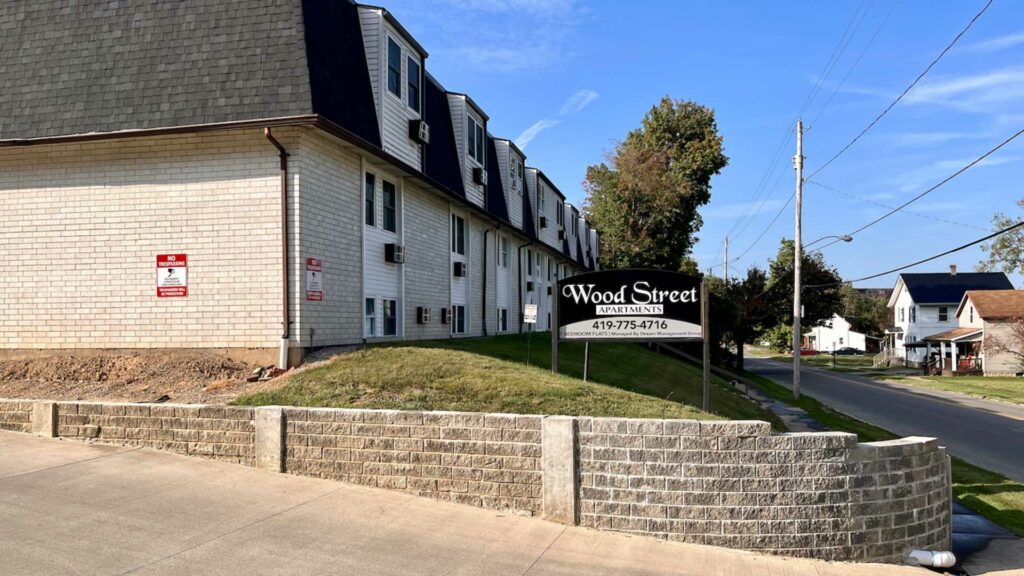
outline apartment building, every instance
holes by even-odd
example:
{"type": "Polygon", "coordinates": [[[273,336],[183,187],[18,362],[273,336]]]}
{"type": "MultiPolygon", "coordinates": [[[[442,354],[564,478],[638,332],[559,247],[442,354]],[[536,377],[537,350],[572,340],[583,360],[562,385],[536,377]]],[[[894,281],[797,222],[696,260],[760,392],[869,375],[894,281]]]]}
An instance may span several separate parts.
{"type": "Polygon", "coordinates": [[[192,0],[176,3],[135,0],[98,6],[48,0],[0,5],[0,65],[8,89],[0,92],[0,227],[3,256],[0,262],[0,348],[202,347],[263,349],[283,363],[296,363],[308,347],[391,340],[476,336],[521,331],[523,305],[538,304],[538,330],[549,329],[552,288],[559,278],[600,267],[600,238],[556,187],[511,141],[491,135],[485,109],[468,95],[448,90],[428,72],[428,53],[386,8],[335,0],[192,0]]]}

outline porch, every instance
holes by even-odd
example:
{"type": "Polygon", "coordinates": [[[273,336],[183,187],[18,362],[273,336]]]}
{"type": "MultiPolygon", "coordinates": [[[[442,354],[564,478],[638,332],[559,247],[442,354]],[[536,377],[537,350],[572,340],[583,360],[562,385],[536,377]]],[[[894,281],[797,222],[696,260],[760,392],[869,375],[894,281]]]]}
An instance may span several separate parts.
{"type": "Polygon", "coordinates": [[[925,360],[922,364],[922,369],[925,375],[954,376],[984,375],[984,363],[980,353],[983,332],[981,328],[961,327],[929,336],[907,347],[925,348],[925,360]]]}

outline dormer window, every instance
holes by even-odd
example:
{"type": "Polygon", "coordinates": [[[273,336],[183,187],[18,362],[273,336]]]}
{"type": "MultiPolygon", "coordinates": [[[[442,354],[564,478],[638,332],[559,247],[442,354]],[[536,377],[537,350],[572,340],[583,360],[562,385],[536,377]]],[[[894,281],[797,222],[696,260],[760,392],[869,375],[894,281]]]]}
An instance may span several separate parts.
{"type": "Polygon", "coordinates": [[[388,39],[388,63],[387,78],[388,90],[396,96],[401,98],[401,67],[402,53],[401,48],[395,40],[389,36],[388,39]]]}
{"type": "Polygon", "coordinates": [[[408,85],[407,102],[409,107],[416,112],[420,112],[421,68],[417,60],[410,56],[407,60],[408,78],[408,85]]]}
{"type": "Polygon", "coordinates": [[[483,153],[484,147],[484,135],[482,126],[472,116],[468,116],[468,156],[474,159],[480,164],[484,165],[484,157],[483,153]]]}

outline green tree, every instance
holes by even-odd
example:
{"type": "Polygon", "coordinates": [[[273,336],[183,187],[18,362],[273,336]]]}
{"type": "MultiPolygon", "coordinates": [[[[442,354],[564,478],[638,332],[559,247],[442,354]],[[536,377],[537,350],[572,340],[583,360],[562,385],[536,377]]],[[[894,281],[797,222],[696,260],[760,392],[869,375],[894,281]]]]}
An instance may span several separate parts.
{"type": "MultiPolygon", "coordinates": [[[[803,251],[801,261],[801,301],[803,306],[802,329],[822,325],[835,315],[843,312],[844,301],[841,287],[842,279],[835,268],[828,265],[821,252],[808,253],[803,251]]],[[[774,317],[787,326],[792,323],[794,242],[783,238],[776,258],[770,262],[769,270],[771,302],[774,317]]]]}
{"type": "Polygon", "coordinates": [[[584,211],[592,225],[601,233],[602,261],[607,268],[639,267],[678,271],[686,268],[687,259],[702,223],[698,209],[710,201],[712,175],[718,174],[727,164],[713,110],[693,102],[665,97],[643,117],[640,127],[628,133],[624,141],[618,144],[606,163],[589,166],[584,184],[587,196],[584,211]]]}
{"type": "Polygon", "coordinates": [[[721,282],[721,297],[725,303],[720,316],[713,325],[718,324],[718,330],[723,331],[723,339],[736,347],[735,366],[740,369],[744,369],[745,353],[745,345],[752,342],[763,334],[767,328],[778,324],[777,312],[770,299],[770,289],[766,272],[756,267],[750,267],[745,278],[734,279],[727,283],[721,282]]]}
{"type": "Polygon", "coordinates": [[[883,298],[865,296],[850,285],[842,285],[843,311],[839,313],[851,324],[851,330],[876,338],[882,337],[885,327],[890,324],[891,314],[887,306],[887,301],[883,298]]]}
{"type": "MultiPolygon", "coordinates": [[[[1007,273],[1024,272],[1024,226],[998,236],[990,242],[982,244],[981,248],[987,255],[986,260],[980,262],[977,268],[981,271],[1002,271],[1007,273]]],[[[1022,218],[1014,218],[1002,213],[996,213],[992,219],[993,230],[1000,230],[1016,224],[1022,218]]],[[[1016,202],[1020,208],[1024,208],[1024,198],[1016,202]]]]}

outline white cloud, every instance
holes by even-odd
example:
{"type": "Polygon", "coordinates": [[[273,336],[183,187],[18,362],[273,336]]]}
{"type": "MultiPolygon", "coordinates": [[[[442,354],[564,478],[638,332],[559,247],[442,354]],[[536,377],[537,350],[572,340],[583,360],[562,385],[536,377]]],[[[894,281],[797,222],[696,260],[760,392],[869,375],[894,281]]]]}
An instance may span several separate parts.
{"type": "Polygon", "coordinates": [[[515,140],[516,146],[524,150],[533,139],[543,131],[559,124],[561,120],[543,119],[536,122],[520,134],[515,140]]]}
{"type": "Polygon", "coordinates": [[[1008,68],[969,75],[940,77],[920,84],[908,93],[905,99],[906,103],[931,104],[939,104],[970,112],[1003,112],[1000,107],[1007,104],[1018,106],[1024,96],[1024,68],[1008,68]]]}
{"type": "Polygon", "coordinates": [[[583,89],[578,91],[568,98],[560,110],[559,114],[563,116],[580,112],[599,97],[599,94],[595,91],[587,89],[583,89]]]}
{"type": "Polygon", "coordinates": [[[745,214],[750,217],[776,210],[785,202],[781,199],[770,199],[763,202],[746,202],[718,205],[712,204],[702,211],[701,215],[706,221],[710,219],[723,220],[732,220],[740,217],[745,214]]]}
{"type": "Polygon", "coordinates": [[[1002,50],[1024,44],[1024,33],[1015,33],[964,46],[961,50],[965,52],[979,53],[992,52],[1002,50]]]}
{"type": "MultiPolygon", "coordinates": [[[[921,192],[926,186],[940,181],[972,162],[975,158],[956,158],[936,161],[920,168],[909,171],[901,175],[897,180],[898,191],[905,193],[914,192],[921,192]]],[[[984,159],[974,165],[968,172],[979,168],[996,166],[1021,160],[1021,156],[993,156],[984,159]]]]}

